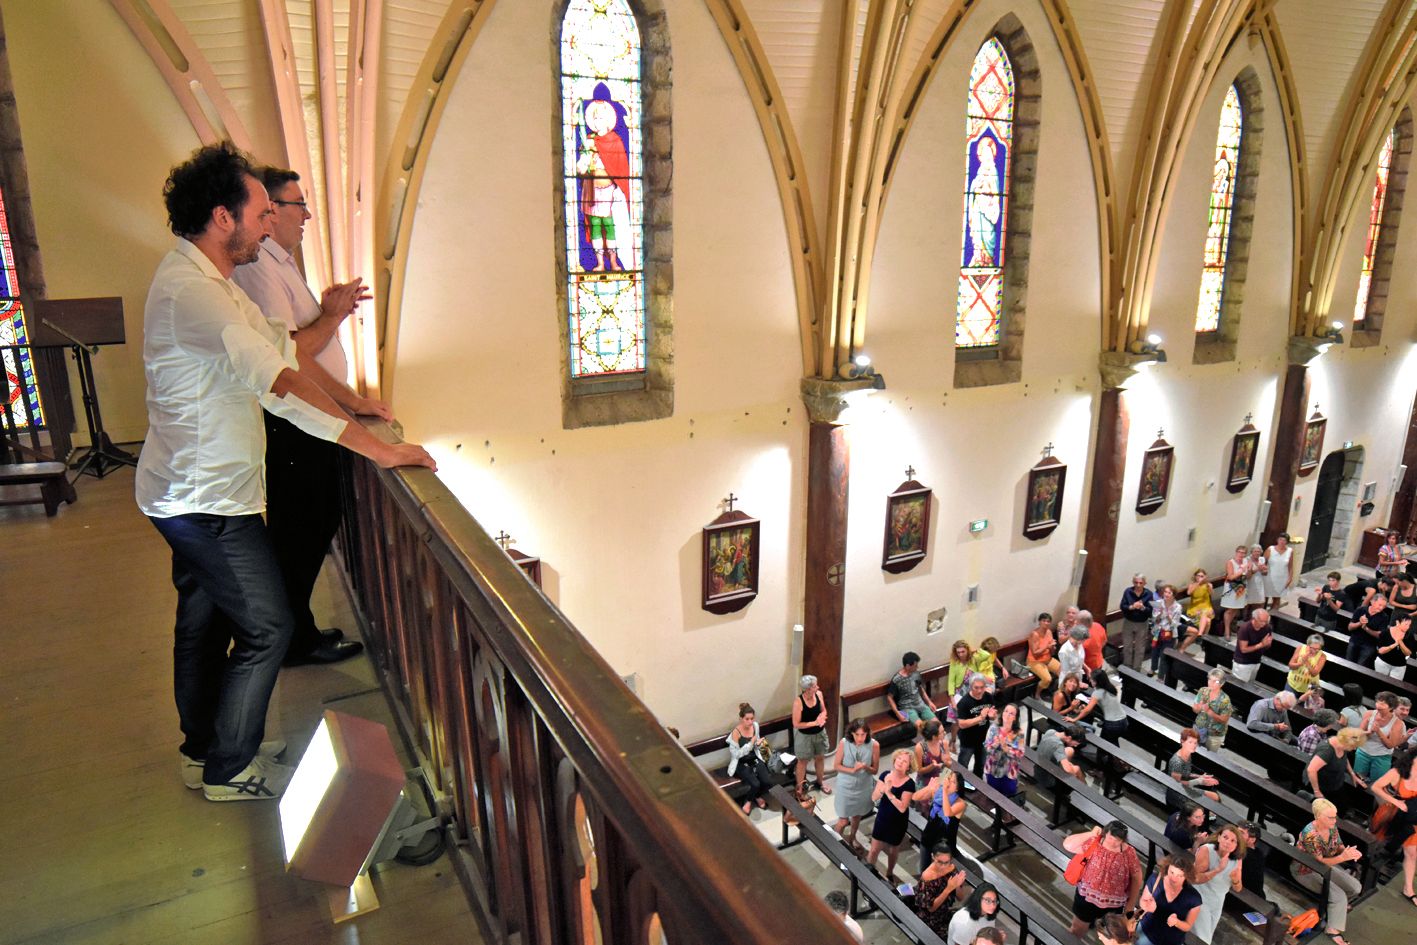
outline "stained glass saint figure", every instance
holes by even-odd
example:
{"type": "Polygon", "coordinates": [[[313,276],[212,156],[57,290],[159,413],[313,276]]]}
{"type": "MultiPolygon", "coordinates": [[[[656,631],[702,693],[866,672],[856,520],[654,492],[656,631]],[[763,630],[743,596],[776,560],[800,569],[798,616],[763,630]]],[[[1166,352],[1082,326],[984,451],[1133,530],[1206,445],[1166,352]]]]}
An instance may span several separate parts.
{"type": "Polygon", "coordinates": [[[646,367],[646,332],[644,270],[643,102],[640,33],[628,0],[570,0],[562,22],[561,49],[562,136],[570,370],[574,378],[645,371],[646,367]]]}
{"type": "Polygon", "coordinates": [[[956,312],[956,346],[960,348],[983,348],[998,344],[1000,334],[1014,100],[1014,79],[1011,65],[1001,42],[991,37],[980,47],[971,70],[966,122],[966,185],[964,193],[962,250],[956,312]]]}

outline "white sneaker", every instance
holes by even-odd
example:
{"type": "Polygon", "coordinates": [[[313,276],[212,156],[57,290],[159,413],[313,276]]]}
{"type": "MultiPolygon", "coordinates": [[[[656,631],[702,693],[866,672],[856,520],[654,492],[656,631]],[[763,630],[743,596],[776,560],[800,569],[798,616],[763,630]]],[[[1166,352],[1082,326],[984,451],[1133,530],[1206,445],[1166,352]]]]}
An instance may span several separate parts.
{"type": "Polygon", "coordinates": [[[225,783],[216,785],[203,783],[202,787],[205,798],[209,801],[269,800],[279,798],[292,778],[295,769],[269,760],[258,755],[248,766],[225,783]]]}
{"type": "MultiPolygon", "coordinates": [[[[192,759],[179,751],[181,777],[186,787],[193,790],[199,789],[203,786],[202,782],[205,762],[201,760],[192,759]]],[[[285,753],[287,745],[285,741],[280,739],[274,739],[261,742],[256,756],[265,758],[272,761],[277,760],[285,753]]]]}

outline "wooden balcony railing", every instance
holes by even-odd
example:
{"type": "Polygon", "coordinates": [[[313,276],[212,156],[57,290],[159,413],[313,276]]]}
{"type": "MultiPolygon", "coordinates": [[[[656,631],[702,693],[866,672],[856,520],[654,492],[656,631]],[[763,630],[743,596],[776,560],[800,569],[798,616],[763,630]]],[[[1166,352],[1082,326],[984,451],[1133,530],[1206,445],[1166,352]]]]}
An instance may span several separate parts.
{"type": "Polygon", "coordinates": [[[341,555],[374,660],[430,781],[449,814],[454,861],[473,904],[497,942],[531,945],[785,945],[846,945],[854,940],[816,895],[669,735],[591,645],[539,591],[432,473],[423,469],[382,470],[356,457],[350,469],[341,555]]]}

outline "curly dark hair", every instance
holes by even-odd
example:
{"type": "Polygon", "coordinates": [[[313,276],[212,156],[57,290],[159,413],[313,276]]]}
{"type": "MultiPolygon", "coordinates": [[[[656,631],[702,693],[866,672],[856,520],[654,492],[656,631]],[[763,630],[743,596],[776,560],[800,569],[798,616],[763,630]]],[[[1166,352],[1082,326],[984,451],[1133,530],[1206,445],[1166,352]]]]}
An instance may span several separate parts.
{"type": "Polygon", "coordinates": [[[257,176],[251,158],[229,141],[196,149],[188,160],[172,169],[162,189],[171,232],[180,237],[189,238],[201,235],[206,229],[213,211],[219,206],[224,207],[238,220],[249,196],[245,178],[257,176]]]}

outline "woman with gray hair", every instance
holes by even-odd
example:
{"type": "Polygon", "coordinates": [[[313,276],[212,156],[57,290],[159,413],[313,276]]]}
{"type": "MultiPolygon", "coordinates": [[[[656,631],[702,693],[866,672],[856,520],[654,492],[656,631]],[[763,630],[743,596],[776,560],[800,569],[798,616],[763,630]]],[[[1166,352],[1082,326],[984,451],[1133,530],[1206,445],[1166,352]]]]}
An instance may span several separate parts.
{"type": "Polygon", "coordinates": [[[1070,628],[1067,641],[1059,648],[1058,657],[1060,666],[1058,675],[1059,681],[1070,675],[1081,678],[1086,672],[1085,661],[1086,657],[1085,646],[1088,636],[1088,626],[1079,623],[1070,628]]]}
{"type": "MultiPolygon", "coordinates": [[[[1362,885],[1357,878],[1343,869],[1343,864],[1361,859],[1363,853],[1355,846],[1345,845],[1337,828],[1338,810],[1332,802],[1323,798],[1316,798],[1312,804],[1313,821],[1304,827],[1297,838],[1296,847],[1332,869],[1329,873],[1326,934],[1332,938],[1336,945],[1350,945],[1343,936],[1348,912],[1349,898],[1361,893],[1362,885]]],[[[1296,862],[1293,866],[1294,878],[1302,887],[1320,893],[1324,887],[1323,877],[1296,862]]]]}
{"type": "Polygon", "coordinates": [[[824,783],[825,756],[829,748],[829,738],[826,732],[828,713],[815,675],[803,675],[800,680],[801,695],[794,701],[792,717],[793,737],[793,753],[797,756],[796,767],[796,782],[800,791],[806,791],[808,787],[806,776],[808,759],[815,761],[816,785],[825,794],[832,794],[832,788],[824,783]]]}

